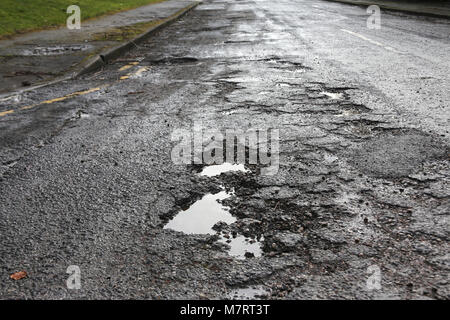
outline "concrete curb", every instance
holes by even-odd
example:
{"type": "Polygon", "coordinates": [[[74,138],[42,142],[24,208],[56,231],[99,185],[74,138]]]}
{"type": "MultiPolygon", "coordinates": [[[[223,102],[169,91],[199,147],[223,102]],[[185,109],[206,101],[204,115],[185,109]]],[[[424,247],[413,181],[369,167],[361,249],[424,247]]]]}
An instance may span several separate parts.
{"type": "Polygon", "coordinates": [[[164,27],[169,25],[193,9],[202,2],[196,2],[182,9],[173,15],[165,19],[159,24],[152,27],[144,33],[133,39],[105,51],[101,53],[96,57],[90,60],[77,72],[75,72],[74,78],[97,70],[103,67],[110,61],[114,59],[128,51],[133,48],[138,44],[144,41],[146,38],[155,33],[164,27]]]}
{"type": "Polygon", "coordinates": [[[326,1],[343,3],[345,4],[363,6],[377,5],[381,8],[387,10],[393,11],[402,12],[413,14],[420,15],[435,17],[439,18],[450,19],[450,13],[440,13],[436,11],[432,11],[428,10],[427,11],[421,10],[416,10],[408,8],[405,8],[401,6],[395,7],[384,4],[377,3],[377,1],[369,2],[362,1],[340,0],[326,0],[326,1]]]}

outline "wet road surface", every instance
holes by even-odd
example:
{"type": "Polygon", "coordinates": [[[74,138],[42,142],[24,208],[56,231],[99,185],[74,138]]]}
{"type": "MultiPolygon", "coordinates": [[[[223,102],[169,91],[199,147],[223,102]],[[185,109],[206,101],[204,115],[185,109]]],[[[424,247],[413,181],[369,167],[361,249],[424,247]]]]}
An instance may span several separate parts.
{"type": "Polygon", "coordinates": [[[449,157],[449,21],[397,13],[382,13],[381,30],[366,29],[366,8],[321,1],[205,1],[200,6],[100,72],[0,100],[0,275],[0,298],[185,298],[192,299],[245,297],[288,298],[449,298],[449,157]],[[176,165],[171,158],[171,134],[178,129],[190,130],[196,122],[211,130],[269,128],[279,130],[279,170],[274,176],[261,175],[261,165],[247,164],[245,170],[235,170],[218,175],[202,173],[205,165],[176,165]],[[210,195],[223,200],[215,208],[231,219],[203,232],[195,233],[171,230],[170,224],[210,195]],[[67,266],[80,266],[82,289],[70,291],[66,286],[67,266]],[[24,269],[29,276],[15,282],[8,275],[24,269]]]}

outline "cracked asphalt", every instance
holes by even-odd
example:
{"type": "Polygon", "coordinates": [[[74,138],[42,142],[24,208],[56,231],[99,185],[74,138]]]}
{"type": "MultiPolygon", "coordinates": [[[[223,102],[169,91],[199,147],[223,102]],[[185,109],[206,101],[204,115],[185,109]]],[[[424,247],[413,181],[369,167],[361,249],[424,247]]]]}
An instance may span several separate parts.
{"type": "Polygon", "coordinates": [[[382,12],[380,30],[367,29],[365,8],[324,1],[255,1],[207,0],[192,11],[98,73],[0,99],[0,299],[203,299],[232,298],[235,290],[250,291],[259,288],[250,298],[290,299],[449,299],[449,279],[449,115],[450,62],[448,58],[450,21],[399,13],[382,12]],[[212,129],[274,128],[279,130],[280,166],[277,175],[261,176],[259,165],[248,165],[249,173],[231,172],[215,177],[199,176],[202,165],[175,165],[171,159],[171,135],[176,129],[192,127],[195,120],[212,129]],[[169,220],[207,194],[219,192],[221,185],[235,194],[224,201],[237,222],[218,226],[218,233],[241,234],[262,240],[262,256],[237,259],[229,255],[225,244],[217,241],[217,235],[193,235],[162,228],[169,220]],[[82,289],[70,291],[66,286],[67,266],[80,266],[82,289]],[[381,288],[374,289],[367,285],[374,266],[380,270],[381,288]],[[12,273],[25,270],[29,276],[20,280],[9,279],[12,273]]]}

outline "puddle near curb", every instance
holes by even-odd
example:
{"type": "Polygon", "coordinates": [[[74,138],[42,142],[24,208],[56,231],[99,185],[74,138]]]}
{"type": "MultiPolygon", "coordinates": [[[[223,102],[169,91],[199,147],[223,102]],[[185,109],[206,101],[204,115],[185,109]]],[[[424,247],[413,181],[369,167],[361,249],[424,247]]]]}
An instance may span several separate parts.
{"type": "Polygon", "coordinates": [[[230,294],[230,298],[233,299],[251,300],[256,298],[261,297],[268,295],[268,291],[267,291],[261,286],[254,286],[252,287],[242,288],[233,290],[230,294]]]}
{"type": "Polygon", "coordinates": [[[245,168],[243,164],[222,163],[224,164],[217,165],[213,165],[205,167],[199,175],[211,177],[217,176],[223,173],[228,172],[241,172],[245,173],[250,171],[249,170],[245,168]]]}
{"type": "Polygon", "coordinates": [[[230,246],[230,250],[228,252],[229,255],[234,257],[238,259],[246,259],[246,253],[252,257],[262,257],[262,252],[261,243],[263,240],[257,241],[250,238],[246,238],[245,236],[237,236],[236,238],[232,238],[228,239],[223,237],[221,237],[218,241],[227,245],[230,246]]]}
{"type": "Polygon", "coordinates": [[[225,191],[214,194],[207,194],[201,199],[197,201],[186,210],[179,213],[163,227],[165,229],[169,229],[182,232],[188,234],[210,234],[212,235],[216,233],[212,228],[217,222],[222,221],[228,224],[235,222],[236,218],[229,213],[229,208],[218,202],[219,201],[229,198],[232,194],[225,191]]]}
{"type": "Polygon", "coordinates": [[[342,100],[344,97],[343,93],[337,93],[322,91],[321,94],[324,95],[333,100],[342,100]]]}
{"type": "Polygon", "coordinates": [[[54,46],[42,47],[38,46],[32,49],[24,49],[21,54],[25,56],[40,56],[57,55],[68,54],[70,53],[84,51],[92,47],[91,45],[69,45],[67,46],[54,46]]]}

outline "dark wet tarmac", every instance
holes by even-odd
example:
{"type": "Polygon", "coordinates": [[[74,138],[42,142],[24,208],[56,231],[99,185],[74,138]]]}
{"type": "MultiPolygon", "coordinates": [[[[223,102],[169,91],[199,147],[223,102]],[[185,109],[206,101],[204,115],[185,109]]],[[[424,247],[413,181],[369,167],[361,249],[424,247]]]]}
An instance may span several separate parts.
{"type": "Polygon", "coordinates": [[[170,299],[222,298],[261,293],[270,299],[294,298],[449,298],[448,274],[449,155],[449,20],[383,13],[381,30],[366,30],[367,14],[363,8],[322,1],[205,1],[202,5],[99,73],[0,100],[0,275],[0,298],[137,298],[170,299]],[[249,172],[229,172],[210,177],[199,175],[205,166],[176,164],[171,160],[172,132],[181,129],[189,130],[200,120],[206,129],[279,129],[279,171],[273,176],[261,175],[262,166],[246,164],[249,172]],[[182,233],[163,227],[206,195],[224,191],[234,193],[216,205],[228,207],[231,220],[213,227],[214,234],[182,233]],[[225,239],[250,239],[262,252],[234,256],[225,239]],[[66,289],[66,268],[77,264],[81,270],[82,290],[66,289]],[[373,290],[367,285],[372,265],[381,269],[381,289],[373,290]],[[24,269],[28,278],[12,282],[9,275],[24,269]]]}

